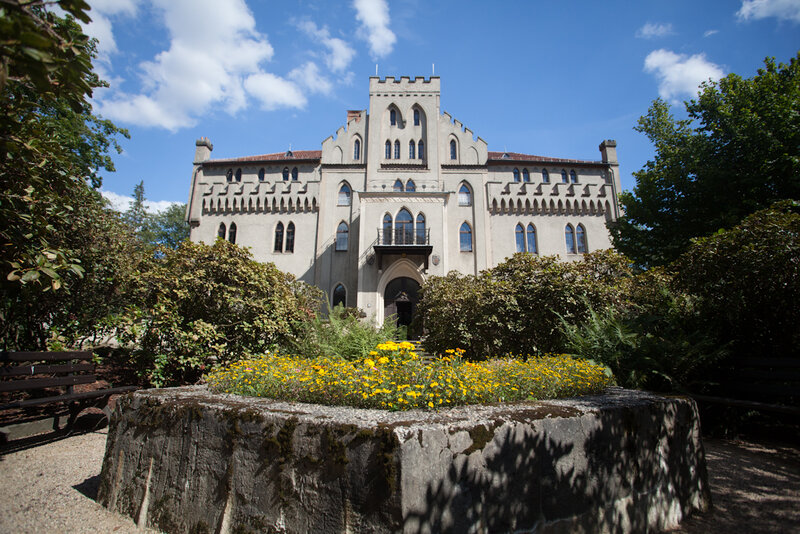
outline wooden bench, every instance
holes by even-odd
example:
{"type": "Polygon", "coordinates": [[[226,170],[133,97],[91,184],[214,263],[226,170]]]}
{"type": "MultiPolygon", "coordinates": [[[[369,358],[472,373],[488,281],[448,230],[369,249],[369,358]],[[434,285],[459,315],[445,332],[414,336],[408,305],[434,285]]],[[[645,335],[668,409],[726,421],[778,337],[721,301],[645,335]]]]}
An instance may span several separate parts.
{"type": "MultiPolygon", "coordinates": [[[[76,385],[97,383],[97,378],[91,352],[2,352],[0,354],[0,394],[27,392],[44,392],[44,396],[27,398],[4,403],[0,406],[0,410],[21,409],[40,406],[66,407],[69,413],[65,429],[70,429],[81,412],[88,407],[99,407],[109,419],[111,412],[108,403],[111,396],[137,390],[138,386],[126,386],[79,392],[73,391],[76,385]]],[[[57,417],[54,430],[60,430],[57,417]]]]}

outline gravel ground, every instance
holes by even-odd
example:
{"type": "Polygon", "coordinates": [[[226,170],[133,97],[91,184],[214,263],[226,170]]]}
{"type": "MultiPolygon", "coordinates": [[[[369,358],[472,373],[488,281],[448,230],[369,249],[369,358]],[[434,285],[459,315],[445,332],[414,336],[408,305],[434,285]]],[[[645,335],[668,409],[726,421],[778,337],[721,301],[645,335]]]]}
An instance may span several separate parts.
{"type": "MultiPolygon", "coordinates": [[[[107,433],[106,428],[11,452],[0,450],[0,472],[3,478],[0,493],[0,532],[5,533],[138,533],[155,531],[138,529],[131,519],[109,512],[95,501],[107,433]]],[[[706,514],[688,519],[676,532],[684,534],[729,534],[741,532],[778,534],[800,532],[800,451],[791,448],[734,441],[709,440],[705,444],[714,508],[706,514]]]]}

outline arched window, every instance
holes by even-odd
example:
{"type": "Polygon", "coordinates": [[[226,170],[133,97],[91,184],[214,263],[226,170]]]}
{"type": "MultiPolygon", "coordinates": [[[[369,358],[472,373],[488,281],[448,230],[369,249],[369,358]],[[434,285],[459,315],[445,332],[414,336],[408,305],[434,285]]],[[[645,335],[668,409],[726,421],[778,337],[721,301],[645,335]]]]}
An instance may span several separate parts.
{"type": "Polygon", "coordinates": [[[343,221],[337,226],[335,249],[337,251],[344,251],[348,250],[348,246],[349,228],[347,224],[343,221]]]}
{"type": "Polygon", "coordinates": [[[523,182],[530,182],[530,176],[529,172],[527,168],[524,168],[522,172],[523,182]]]}
{"type": "Polygon", "coordinates": [[[418,109],[414,109],[413,116],[414,124],[415,126],[419,126],[420,124],[420,113],[418,109]]]}
{"type": "Polygon", "coordinates": [[[513,170],[513,176],[514,182],[520,182],[520,173],[519,169],[515,168],[513,170]]]}
{"type": "Polygon", "coordinates": [[[297,167],[293,167],[291,172],[291,176],[293,181],[297,181],[298,179],[298,169],[297,167]]]}
{"type": "Polygon", "coordinates": [[[394,159],[400,159],[400,145],[399,140],[396,140],[394,144],[394,159]]]}
{"type": "Polygon", "coordinates": [[[217,237],[221,239],[225,239],[226,233],[226,227],[224,223],[220,223],[220,225],[218,229],[217,237]]]}
{"type": "Polygon", "coordinates": [[[456,141],[451,139],[450,144],[450,159],[452,160],[456,160],[457,158],[457,150],[456,141]]]}
{"type": "Polygon", "coordinates": [[[235,178],[236,182],[241,182],[242,173],[242,169],[241,168],[237,168],[235,175],[235,178]]]}
{"type": "Polygon", "coordinates": [[[235,223],[231,223],[229,228],[228,235],[228,241],[232,243],[236,243],[237,229],[236,225],[235,223]]]}
{"type": "Polygon", "coordinates": [[[550,180],[548,171],[545,169],[543,169],[542,172],[542,179],[543,183],[550,183],[550,180]]]}
{"type": "Polygon", "coordinates": [[[393,191],[396,192],[400,192],[404,191],[403,183],[400,179],[396,179],[396,180],[393,185],[393,191]]]}
{"type": "Polygon", "coordinates": [[[391,144],[389,140],[388,139],[385,143],[385,159],[391,159],[391,144]]]}
{"type": "Polygon", "coordinates": [[[536,242],[536,233],[535,228],[532,224],[528,224],[527,229],[527,252],[536,254],[538,252],[536,242]]]}
{"type": "Polygon", "coordinates": [[[232,169],[228,169],[226,173],[226,181],[228,182],[232,182],[233,180],[233,171],[232,169]]]}
{"type": "Polygon", "coordinates": [[[285,167],[282,172],[282,177],[284,181],[288,181],[289,177],[289,171],[288,167],[285,167]]]}
{"type": "Polygon", "coordinates": [[[419,213],[416,220],[416,244],[421,245],[426,244],[426,238],[425,217],[423,213],[419,213]]]}
{"type": "Polygon", "coordinates": [[[332,295],[332,306],[335,307],[338,305],[345,307],[346,305],[346,289],[342,284],[338,284],[334,289],[332,295]]]}
{"type": "Polygon", "coordinates": [[[342,206],[351,206],[351,190],[348,184],[344,183],[340,188],[338,196],[338,201],[337,205],[342,206]]]}
{"type": "Polygon", "coordinates": [[[515,234],[516,252],[525,252],[525,233],[524,228],[521,224],[517,224],[515,230],[515,234]]]}
{"type": "Polygon", "coordinates": [[[274,252],[283,252],[283,247],[284,227],[283,223],[279,222],[276,227],[275,231],[274,248],[274,252]]]}
{"type": "Polygon", "coordinates": [[[383,224],[382,231],[383,235],[382,244],[387,245],[392,244],[392,223],[393,223],[391,215],[388,213],[386,213],[383,219],[383,224]]]}
{"type": "Polygon", "coordinates": [[[417,149],[418,155],[418,159],[423,160],[425,157],[424,147],[424,143],[421,139],[418,143],[418,151],[417,149]]]}
{"type": "Polygon", "coordinates": [[[354,142],[353,156],[354,160],[359,161],[360,159],[361,144],[359,139],[356,139],[354,142]]]}
{"type": "Polygon", "coordinates": [[[460,251],[465,252],[472,252],[473,248],[472,241],[472,231],[470,226],[466,221],[461,225],[459,234],[460,240],[460,251]]]}
{"type": "Polygon", "coordinates": [[[581,254],[588,252],[586,233],[585,229],[582,224],[579,224],[576,229],[577,245],[577,252],[581,254]]]}
{"type": "Polygon", "coordinates": [[[566,249],[568,254],[576,254],[576,247],[574,231],[572,226],[568,224],[565,229],[566,249]]]}
{"type": "Polygon", "coordinates": [[[566,170],[562,169],[561,173],[562,183],[568,183],[568,178],[566,170]]]}
{"type": "Polygon", "coordinates": [[[391,109],[390,112],[390,125],[394,127],[397,123],[397,114],[395,109],[391,109]]]}
{"type": "Polygon", "coordinates": [[[570,180],[572,184],[578,183],[578,181],[576,173],[574,170],[571,170],[570,173],[570,180]]]}
{"type": "Polygon", "coordinates": [[[413,244],[413,218],[411,214],[407,209],[402,208],[395,218],[395,244],[413,244]]]}
{"type": "Polygon", "coordinates": [[[286,237],[285,252],[289,253],[293,253],[294,249],[295,230],[295,226],[292,221],[287,226],[286,233],[286,237]]]}
{"type": "Polygon", "coordinates": [[[471,192],[469,188],[466,184],[462,184],[460,188],[459,187],[458,202],[459,206],[472,206],[472,201],[471,192]]]}
{"type": "Polygon", "coordinates": [[[264,181],[265,177],[265,170],[264,168],[260,168],[258,172],[258,180],[260,181],[264,181]]]}
{"type": "Polygon", "coordinates": [[[416,152],[415,150],[416,146],[414,140],[410,140],[412,141],[409,141],[409,159],[414,160],[412,159],[416,159],[416,152]]]}
{"type": "Polygon", "coordinates": [[[415,184],[413,180],[409,179],[406,184],[405,189],[406,192],[415,192],[416,190],[415,184]]]}

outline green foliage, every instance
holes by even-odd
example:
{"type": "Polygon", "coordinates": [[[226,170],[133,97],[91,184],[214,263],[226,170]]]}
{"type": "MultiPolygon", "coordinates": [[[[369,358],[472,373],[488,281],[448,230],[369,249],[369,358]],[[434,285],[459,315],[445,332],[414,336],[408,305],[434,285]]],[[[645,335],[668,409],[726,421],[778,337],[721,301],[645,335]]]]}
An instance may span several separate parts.
{"type": "Polygon", "coordinates": [[[319,299],[319,292],[271,265],[253,261],[249,252],[223,240],[219,240],[211,246],[183,241],[176,250],[163,248],[152,260],[151,267],[142,273],[140,295],[134,300],[139,304],[128,309],[123,318],[120,339],[134,346],[132,359],[140,374],[156,386],[190,383],[198,379],[206,365],[216,362],[221,364],[290,344],[299,333],[299,323],[313,318],[319,299]]]}
{"type": "Polygon", "coordinates": [[[380,328],[371,323],[359,320],[360,313],[358,309],[344,307],[339,305],[333,308],[329,308],[327,317],[315,316],[301,324],[302,332],[292,343],[291,349],[297,354],[310,358],[319,357],[339,357],[349,360],[360,360],[366,358],[376,345],[387,340],[394,339],[397,334],[397,327],[394,321],[388,318],[380,328]]]}
{"type": "Polygon", "coordinates": [[[635,174],[636,184],[634,191],[619,195],[625,214],[609,226],[615,248],[641,265],[664,265],[675,259],[687,249],[692,238],[710,235],[718,230],[734,226],[750,213],[767,207],[777,200],[800,198],[800,53],[786,65],[769,58],[753,78],[745,79],[732,73],[718,82],[704,83],[698,99],[686,103],[687,120],[675,120],[665,102],[657,99],[635,129],[648,137],[655,147],[656,157],[635,174]]]}
{"type": "Polygon", "coordinates": [[[182,203],[172,204],[167,208],[153,215],[151,221],[151,233],[150,242],[165,247],[174,249],[178,247],[181,242],[188,240],[189,236],[189,226],[186,220],[186,204],[182,203]]]}

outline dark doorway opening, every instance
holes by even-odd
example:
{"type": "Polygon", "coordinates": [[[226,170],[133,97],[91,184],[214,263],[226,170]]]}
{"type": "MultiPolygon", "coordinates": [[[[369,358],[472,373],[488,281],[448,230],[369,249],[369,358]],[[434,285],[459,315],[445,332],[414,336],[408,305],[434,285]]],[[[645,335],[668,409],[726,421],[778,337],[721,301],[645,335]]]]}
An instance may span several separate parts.
{"type": "Polygon", "coordinates": [[[395,315],[398,327],[405,327],[408,339],[415,339],[416,336],[411,327],[418,298],[419,284],[413,279],[406,277],[402,277],[392,280],[387,286],[384,293],[384,317],[388,318],[395,315]]]}

